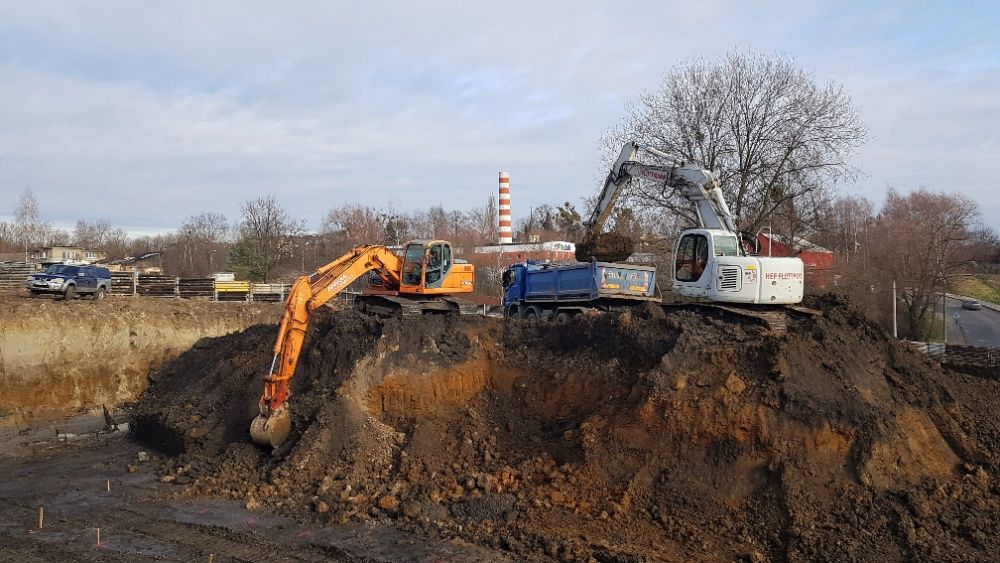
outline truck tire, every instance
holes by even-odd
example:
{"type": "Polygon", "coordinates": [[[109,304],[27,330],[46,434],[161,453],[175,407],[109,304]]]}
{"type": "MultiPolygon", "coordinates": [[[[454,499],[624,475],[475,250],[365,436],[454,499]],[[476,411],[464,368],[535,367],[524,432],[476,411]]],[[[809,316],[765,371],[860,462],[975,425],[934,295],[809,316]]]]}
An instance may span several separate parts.
{"type": "Polygon", "coordinates": [[[66,289],[63,295],[63,300],[69,300],[73,299],[77,296],[75,285],[69,285],[66,289]]]}
{"type": "Polygon", "coordinates": [[[37,297],[39,296],[41,292],[37,290],[31,289],[29,292],[31,297],[37,297]]]}
{"type": "Polygon", "coordinates": [[[569,321],[573,317],[572,313],[565,311],[560,311],[553,317],[553,322],[558,323],[565,323],[569,321]]]}
{"type": "Polygon", "coordinates": [[[537,320],[541,318],[539,310],[536,307],[532,306],[526,309],[523,314],[523,319],[528,320],[537,320]]]}
{"type": "Polygon", "coordinates": [[[94,300],[103,300],[106,294],[106,291],[104,287],[98,287],[98,289],[94,292],[93,297],[94,300]]]}

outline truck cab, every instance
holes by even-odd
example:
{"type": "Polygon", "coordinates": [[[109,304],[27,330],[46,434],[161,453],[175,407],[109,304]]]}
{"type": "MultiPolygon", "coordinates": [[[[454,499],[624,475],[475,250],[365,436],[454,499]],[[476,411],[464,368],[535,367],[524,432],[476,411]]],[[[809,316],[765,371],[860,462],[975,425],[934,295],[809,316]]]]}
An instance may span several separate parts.
{"type": "Polygon", "coordinates": [[[802,261],[796,258],[760,257],[742,255],[736,235],[726,230],[712,229],[690,229],[682,233],[675,246],[672,268],[672,285],[674,292],[687,297],[707,299],[713,301],[752,304],[792,304],[801,302],[803,294],[804,271],[802,261]]]}

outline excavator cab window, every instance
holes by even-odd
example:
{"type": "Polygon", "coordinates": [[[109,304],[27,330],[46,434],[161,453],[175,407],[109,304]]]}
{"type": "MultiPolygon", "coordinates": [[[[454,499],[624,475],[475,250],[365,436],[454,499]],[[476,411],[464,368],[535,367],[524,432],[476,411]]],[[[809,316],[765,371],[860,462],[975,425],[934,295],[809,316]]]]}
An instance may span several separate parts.
{"type": "Polygon", "coordinates": [[[405,253],[402,274],[402,285],[421,285],[424,253],[424,247],[420,244],[409,244],[405,253]]]}
{"type": "Polygon", "coordinates": [[[735,236],[727,235],[715,235],[713,238],[714,256],[738,256],[739,244],[735,236]]]}
{"type": "Polygon", "coordinates": [[[688,234],[683,236],[678,246],[675,261],[675,276],[678,281],[693,282],[698,281],[704,271],[708,261],[708,240],[706,236],[701,234],[688,234]]]}

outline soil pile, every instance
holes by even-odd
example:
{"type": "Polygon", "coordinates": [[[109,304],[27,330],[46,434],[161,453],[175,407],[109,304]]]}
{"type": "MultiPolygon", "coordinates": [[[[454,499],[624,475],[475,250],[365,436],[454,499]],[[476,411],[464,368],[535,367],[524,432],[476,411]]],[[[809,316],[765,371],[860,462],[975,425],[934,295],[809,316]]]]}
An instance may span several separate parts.
{"type": "Polygon", "coordinates": [[[576,244],[575,256],[578,261],[589,262],[593,259],[606,262],[619,262],[624,261],[633,254],[635,246],[635,240],[629,237],[615,232],[605,232],[588,235],[586,239],[576,244]]]}
{"type": "Polygon", "coordinates": [[[520,557],[613,560],[989,560],[1000,548],[1000,492],[996,478],[1000,429],[996,381],[945,372],[931,360],[899,345],[846,304],[829,297],[814,303],[824,315],[792,320],[787,333],[775,334],[737,317],[720,318],[652,306],[560,324],[438,317],[378,320],[347,312],[317,314],[310,328],[290,399],[296,428],[283,450],[265,453],[248,442],[275,329],[256,329],[203,343],[161,372],[138,406],[137,433],[177,455],[164,468],[163,480],[181,484],[183,494],[221,495],[322,522],[392,518],[405,525],[506,550],[520,557]]]}

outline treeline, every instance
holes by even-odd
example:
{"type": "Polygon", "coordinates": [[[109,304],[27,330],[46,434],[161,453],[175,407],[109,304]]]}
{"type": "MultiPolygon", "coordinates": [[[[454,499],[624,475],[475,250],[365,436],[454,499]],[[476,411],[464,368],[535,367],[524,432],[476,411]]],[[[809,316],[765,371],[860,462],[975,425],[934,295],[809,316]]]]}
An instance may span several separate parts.
{"type": "Polygon", "coordinates": [[[830,199],[821,205],[815,222],[802,230],[809,239],[835,252],[836,291],[850,295],[853,302],[888,327],[892,324],[892,286],[895,281],[899,301],[897,305],[900,336],[917,340],[928,340],[941,306],[942,293],[963,277],[1000,273],[1000,238],[994,230],[981,223],[977,204],[963,195],[937,192],[921,188],[906,194],[890,189],[880,206],[861,196],[841,196],[830,199]]]}

